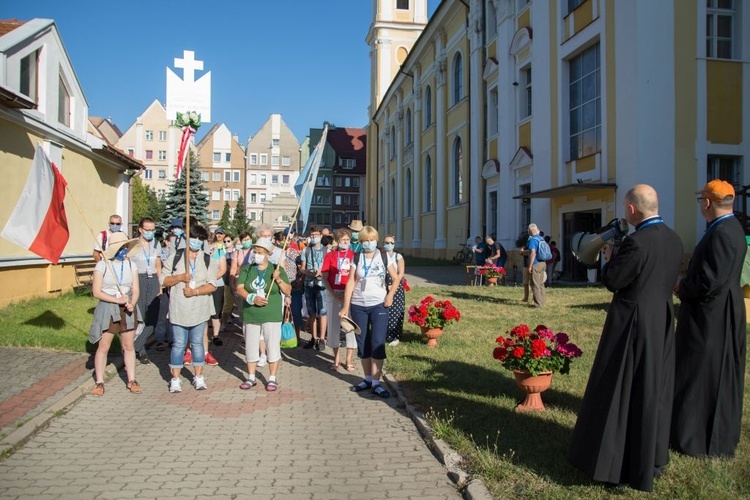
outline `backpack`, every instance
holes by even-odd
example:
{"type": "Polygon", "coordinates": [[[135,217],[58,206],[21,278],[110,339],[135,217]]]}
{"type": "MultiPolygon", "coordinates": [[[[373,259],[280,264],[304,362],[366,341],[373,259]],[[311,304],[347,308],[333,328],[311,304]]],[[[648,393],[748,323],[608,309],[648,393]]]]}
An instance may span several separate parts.
{"type": "Polygon", "coordinates": [[[537,255],[536,259],[540,262],[545,262],[552,259],[552,254],[551,249],[549,245],[543,238],[539,237],[539,243],[537,251],[537,255]]]}
{"type": "Polygon", "coordinates": [[[102,250],[105,250],[107,245],[108,234],[106,230],[105,230],[101,232],[102,244],[101,246],[102,250]]]}
{"type": "MultiPolygon", "coordinates": [[[[177,264],[184,254],[184,249],[178,249],[175,253],[173,257],[172,266],[172,273],[173,275],[177,264]]],[[[207,270],[209,268],[211,259],[211,255],[204,252],[204,261],[207,270]]]]}
{"type": "MultiPolygon", "coordinates": [[[[388,258],[387,253],[383,248],[379,249],[382,261],[386,269],[385,273],[386,291],[390,289],[391,282],[391,278],[388,269],[388,258]]],[[[359,264],[360,256],[364,252],[357,252],[354,254],[354,258],[353,262],[356,268],[359,264]]]]}

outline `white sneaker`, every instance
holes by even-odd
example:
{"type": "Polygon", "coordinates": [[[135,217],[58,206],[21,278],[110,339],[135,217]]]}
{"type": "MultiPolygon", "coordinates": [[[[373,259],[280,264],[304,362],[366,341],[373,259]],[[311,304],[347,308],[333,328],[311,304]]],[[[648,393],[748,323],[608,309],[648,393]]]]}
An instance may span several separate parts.
{"type": "Polygon", "coordinates": [[[207,389],[207,386],[203,377],[204,376],[195,376],[193,380],[193,384],[196,390],[203,390],[207,389]]]}
{"type": "Polygon", "coordinates": [[[170,380],[169,391],[171,393],[177,393],[181,392],[181,381],[179,378],[174,380],[174,378],[170,380]]]}
{"type": "Polygon", "coordinates": [[[400,341],[397,339],[395,339],[388,344],[388,345],[392,347],[394,347],[400,344],[400,341]]]}
{"type": "Polygon", "coordinates": [[[260,357],[259,361],[257,363],[257,367],[263,367],[267,365],[267,356],[266,354],[262,354],[260,357]]]}

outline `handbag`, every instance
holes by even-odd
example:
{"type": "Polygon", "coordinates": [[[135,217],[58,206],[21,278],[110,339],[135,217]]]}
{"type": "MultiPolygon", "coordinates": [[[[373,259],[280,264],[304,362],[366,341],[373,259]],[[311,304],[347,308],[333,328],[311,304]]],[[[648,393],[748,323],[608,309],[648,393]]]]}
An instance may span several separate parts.
{"type": "Polygon", "coordinates": [[[293,348],[297,347],[298,343],[295,329],[291,321],[291,312],[289,307],[285,307],[284,318],[281,327],[281,337],[280,348],[293,348]]]}

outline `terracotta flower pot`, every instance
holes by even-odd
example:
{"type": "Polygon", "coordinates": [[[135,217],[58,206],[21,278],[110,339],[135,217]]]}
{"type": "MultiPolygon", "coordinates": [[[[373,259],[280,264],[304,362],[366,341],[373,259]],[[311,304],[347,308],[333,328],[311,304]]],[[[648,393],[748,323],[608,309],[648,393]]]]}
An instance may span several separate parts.
{"type": "Polygon", "coordinates": [[[497,277],[488,277],[487,279],[488,283],[492,286],[496,286],[499,278],[497,277]]]}
{"type": "Polygon", "coordinates": [[[532,411],[544,411],[545,409],[541,396],[541,392],[547,390],[551,384],[553,372],[543,372],[536,376],[531,376],[530,372],[523,370],[513,370],[518,387],[526,393],[526,397],[524,401],[515,407],[515,411],[519,412],[532,411]]]}
{"type": "Polygon", "coordinates": [[[421,327],[422,332],[424,336],[428,339],[427,346],[431,348],[438,348],[437,340],[443,333],[443,328],[435,328],[421,327]]]}

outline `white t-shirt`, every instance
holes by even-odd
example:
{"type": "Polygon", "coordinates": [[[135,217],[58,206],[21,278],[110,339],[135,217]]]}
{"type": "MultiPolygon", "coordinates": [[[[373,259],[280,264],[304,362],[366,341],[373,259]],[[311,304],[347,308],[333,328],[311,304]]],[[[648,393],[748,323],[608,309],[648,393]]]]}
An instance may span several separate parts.
{"type": "Polygon", "coordinates": [[[380,251],[376,250],[373,256],[369,260],[365,257],[364,253],[360,253],[359,260],[359,267],[352,261],[350,273],[354,272],[356,277],[356,281],[351,303],[359,306],[368,307],[383,303],[387,294],[386,283],[386,276],[387,270],[385,265],[382,260],[380,251]]]}
{"type": "Polygon", "coordinates": [[[133,280],[133,275],[137,270],[128,259],[122,261],[116,260],[109,261],[111,264],[111,269],[107,264],[107,260],[103,259],[95,265],[95,272],[100,272],[103,276],[102,287],[102,291],[109,295],[116,296],[118,292],[117,283],[119,283],[120,288],[120,292],[124,295],[129,293],[133,280]]]}
{"type": "Polygon", "coordinates": [[[156,275],[156,261],[162,257],[162,252],[160,244],[156,240],[151,240],[148,244],[145,249],[142,244],[137,245],[128,255],[128,257],[136,266],[138,274],[146,274],[150,276],[156,275]]]}

